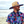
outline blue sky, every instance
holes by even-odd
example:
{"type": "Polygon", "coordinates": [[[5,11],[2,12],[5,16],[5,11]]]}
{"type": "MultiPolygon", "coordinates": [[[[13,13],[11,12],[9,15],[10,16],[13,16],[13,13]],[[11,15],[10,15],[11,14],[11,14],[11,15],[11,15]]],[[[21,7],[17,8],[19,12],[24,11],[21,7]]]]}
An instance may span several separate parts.
{"type": "MultiPolygon", "coordinates": [[[[20,3],[18,4],[24,4],[24,0],[0,0],[0,9],[8,9],[12,6],[12,2],[17,1],[20,3]]],[[[24,6],[22,7],[23,9],[24,7],[24,6]]],[[[21,8],[21,7],[20,6],[20,8],[21,8]]]]}

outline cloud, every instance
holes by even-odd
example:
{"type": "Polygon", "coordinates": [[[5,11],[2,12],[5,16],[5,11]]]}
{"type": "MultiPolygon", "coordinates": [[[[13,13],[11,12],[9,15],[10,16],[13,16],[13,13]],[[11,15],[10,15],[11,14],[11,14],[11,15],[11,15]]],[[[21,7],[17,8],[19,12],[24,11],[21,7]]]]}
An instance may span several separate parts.
{"type": "Polygon", "coordinates": [[[1,1],[0,4],[0,9],[8,9],[10,7],[11,3],[12,2],[5,1],[1,1]]]}
{"type": "Polygon", "coordinates": [[[12,1],[10,0],[0,0],[1,1],[12,1]]]}
{"type": "Polygon", "coordinates": [[[22,0],[0,0],[0,9],[8,9],[12,6],[12,2],[17,1],[20,3],[24,3],[24,1],[22,0]]]}

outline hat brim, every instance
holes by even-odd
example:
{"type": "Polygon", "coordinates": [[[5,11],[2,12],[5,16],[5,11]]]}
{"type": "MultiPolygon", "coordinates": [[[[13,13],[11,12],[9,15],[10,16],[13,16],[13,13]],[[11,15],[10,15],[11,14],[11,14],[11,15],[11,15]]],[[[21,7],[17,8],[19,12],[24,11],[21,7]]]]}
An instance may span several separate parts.
{"type": "MultiPolygon", "coordinates": [[[[18,5],[19,6],[23,6],[23,4],[19,4],[21,5],[18,5]]],[[[8,8],[10,9],[13,9],[14,5],[13,7],[8,8]]],[[[16,5],[16,6],[17,6],[17,5],[16,5]]]]}

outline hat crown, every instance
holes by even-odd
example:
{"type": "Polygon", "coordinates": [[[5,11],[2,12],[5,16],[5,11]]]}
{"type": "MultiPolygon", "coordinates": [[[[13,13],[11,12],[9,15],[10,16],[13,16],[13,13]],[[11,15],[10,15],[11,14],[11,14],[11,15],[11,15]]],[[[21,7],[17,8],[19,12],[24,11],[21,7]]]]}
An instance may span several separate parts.
{"type": "Polygon", "coordinates": [[[20,5],[18,4],[20,3],[16,1],[12,3],[12,6],[20,5]]]}

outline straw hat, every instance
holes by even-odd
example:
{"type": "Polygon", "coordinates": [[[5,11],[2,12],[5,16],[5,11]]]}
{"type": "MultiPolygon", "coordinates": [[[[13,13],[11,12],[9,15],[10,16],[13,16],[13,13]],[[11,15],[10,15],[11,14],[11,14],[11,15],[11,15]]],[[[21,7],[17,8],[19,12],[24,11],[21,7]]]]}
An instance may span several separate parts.
{"type": "Polygon", "coordinates": [[[8,8],[10,9],[13,9],[14,6],[22,6],[22,4],[18,4],[20,3],[16,1],[12,3],[12,7],[8,8]]]}

